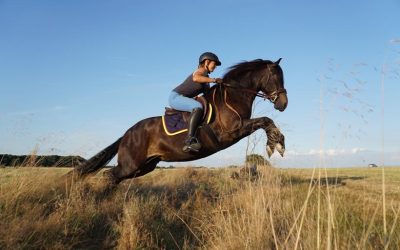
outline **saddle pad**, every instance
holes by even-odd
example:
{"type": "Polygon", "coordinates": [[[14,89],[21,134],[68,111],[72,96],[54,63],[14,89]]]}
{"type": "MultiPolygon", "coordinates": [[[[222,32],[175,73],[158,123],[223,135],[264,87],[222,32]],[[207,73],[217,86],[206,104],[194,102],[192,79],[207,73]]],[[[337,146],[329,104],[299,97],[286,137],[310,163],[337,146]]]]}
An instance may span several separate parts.
{"type": "MultiPolygon", "coordinates": [[[[164,130],[167,135],[171,136],[186,132],[188,129],[188,122],[186,121],[185,120],[183,116],[184,112],[178,112],[173,114],[167,115],[163,115],[162,118],[162,123],[164,130]]],[[[212,106],[213,105],[209,104],[208,112],[204,119],[202,123],[209,123],[211,119],[212,115],[212,106]]]]}

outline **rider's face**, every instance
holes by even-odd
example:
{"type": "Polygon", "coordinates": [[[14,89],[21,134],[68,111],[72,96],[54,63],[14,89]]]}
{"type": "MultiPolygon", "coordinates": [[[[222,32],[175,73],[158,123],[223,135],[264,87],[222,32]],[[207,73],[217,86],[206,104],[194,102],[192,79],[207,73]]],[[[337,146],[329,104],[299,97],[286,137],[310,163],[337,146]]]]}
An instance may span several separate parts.
{"type": "Polygon", "coordinates": [[[206,60],[205,65],[208,70],[210,73],[214,71],[217,66],[215,61],[206,60]]]}

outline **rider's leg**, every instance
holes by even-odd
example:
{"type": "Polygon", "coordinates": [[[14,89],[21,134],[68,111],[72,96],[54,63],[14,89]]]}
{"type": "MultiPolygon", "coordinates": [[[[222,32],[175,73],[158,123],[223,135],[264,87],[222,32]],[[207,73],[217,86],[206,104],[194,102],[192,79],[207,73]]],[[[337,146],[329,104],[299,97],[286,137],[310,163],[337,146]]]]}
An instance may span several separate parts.
{"type": "Polygon", "coordinates": [[[201,108],[194,108],[192,112],[189,120],[188,131],[188,136],[186,140],[185,141],[185,146],[183,147],[183,151],[186,152],[190,151],[194,151],[196,152],[200,150],[201,146],[200,142],[199,141],[196,136],[196,132],[199,125],[201,121],[203,114],[203,109],[201,108]]]}
{"type": "Polygon", "coordinates": [[[202,108],[202,107],[201,103],[192,98],[183,96],[173,91],[172,91],[169,97],[169,105],[174,109],[182,111],[191,112],[192,112],[193,109],[198,108],[202,108]]]}
{"type": "Polygon", "coordinates": [[[179,94],[173,91],[170,95],[169,99],[169,103],[172,108],[183,111],[192,112],[189,120],[188,135],[187,139],[185,141],[185,145],[183,149],[186,152],[191,150],[197,152],[201,147],[201,145],[196,137],[196,131],[203,115],[203,109],[201,103],[200,103],[192,98],[186,97],[179,94]]]}

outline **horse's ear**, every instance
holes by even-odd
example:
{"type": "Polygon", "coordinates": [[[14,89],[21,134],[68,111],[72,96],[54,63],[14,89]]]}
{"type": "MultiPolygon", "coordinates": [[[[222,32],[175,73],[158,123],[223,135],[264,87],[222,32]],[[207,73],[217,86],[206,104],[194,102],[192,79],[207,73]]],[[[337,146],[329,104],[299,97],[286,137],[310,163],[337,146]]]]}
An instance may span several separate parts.
{"type": "Polygon", "coordinates": [[[279,58],[276,62],[274,62],[275,65],[279,65],[279,64],[282,59],[283,58],[279,58]]]}

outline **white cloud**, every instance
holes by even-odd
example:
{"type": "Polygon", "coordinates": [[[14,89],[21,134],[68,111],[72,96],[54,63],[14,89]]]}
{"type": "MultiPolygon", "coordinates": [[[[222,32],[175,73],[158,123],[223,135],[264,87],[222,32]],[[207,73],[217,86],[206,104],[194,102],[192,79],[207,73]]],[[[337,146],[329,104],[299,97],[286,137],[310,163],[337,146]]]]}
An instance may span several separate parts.
{"type": "Polygon", "coordinates": [[[362,148],[353,148],[351,151],[351,153],[356,154],[361,152],[368,151],[366,149],[362,148]]]}
{"type": "Polygon", "coordinates": [[[320,154],[321,150],[311,149],[310,149],[308,153],[305,154],[308,155],[313,155],[320,154]]]}
{"type": "Polygon", "coordinates": [[[390,39],[390,43],[400,43],[400,39],[392,39],[391,41],[390,39]]]}
{"type": "Polygon", "coordinates": [[[283,158],[275,155],[272,157],[274,165],[281,167],[294,167],[299,168],[322,167],[345,167],[366,166],[370,163],[374,163],[378,165],[393,166],[400,166],[400,152],[384,152],[369,150],[362,148],[353,148],[351,149],[344,149],[336,150],[332,149],[324,150],[319,150],[313,149],[304,153],[299,152],[287,154],[283,158]],[[324,152],[324,154],[320,153],[324,152]]]}
{"type": "Polygon", "coordinates": [[[53,107],[52,110],[55,111],[62,111],[67,109],[67,107],[62,105],[57,105],[53,107]]]}
{"type": "Polygon", "coordinates": [[[394,153],[390,155],[389,160],[390,161],[398,162],[400,165],[400,152],[394,152],[394,153]]]}
{"type": "Polygon", "coordinates": [[[324,155],[333,156],[346,155],[357,154],[361,152],[367,151],[367,150],[363,148],[359,148],[355,147],[357,148],[347,149],[324,149],[326,150],[320,149],[310,149],[308,152],[304,153],[297,152],[295,153],[291,153],[291,155],[324,155]]]}

